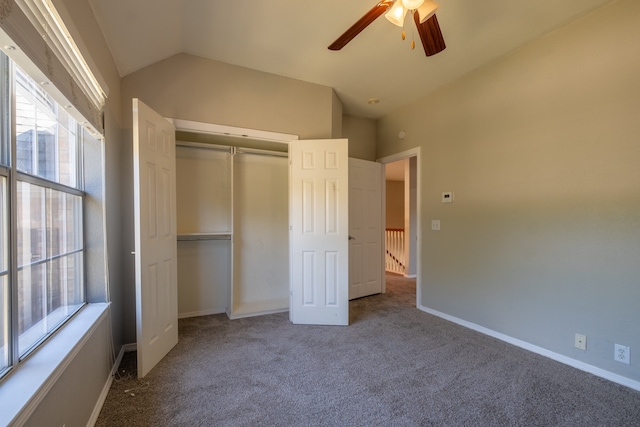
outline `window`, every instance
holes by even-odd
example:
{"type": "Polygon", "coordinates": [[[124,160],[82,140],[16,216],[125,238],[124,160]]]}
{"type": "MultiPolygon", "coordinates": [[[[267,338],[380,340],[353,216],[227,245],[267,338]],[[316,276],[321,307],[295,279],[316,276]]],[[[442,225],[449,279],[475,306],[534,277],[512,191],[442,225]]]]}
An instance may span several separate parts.
{"type": "Polygon", "coordinates": [[[0,375],[8,372],[85,304],[83,217],[83,204],[84,194],[81,190],[81,131],[75,119],[46,92],[41,84],[37,83],[1,53],[0,64],[0,104],[3,108],[0,118],[3,131],[0,146],[0,304],[0,375]]]}

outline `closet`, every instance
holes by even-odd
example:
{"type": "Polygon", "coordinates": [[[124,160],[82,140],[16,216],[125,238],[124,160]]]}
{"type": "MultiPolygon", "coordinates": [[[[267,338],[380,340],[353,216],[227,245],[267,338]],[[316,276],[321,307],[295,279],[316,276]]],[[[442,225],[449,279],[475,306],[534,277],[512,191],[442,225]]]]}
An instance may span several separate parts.
{"type": "Polygon", "coordinates": [[[286,152],[225,145],[226,140],[222,138],[214,144],[180,141],[176,143],[178,290],[178,312],[180,318],[226,312],[230,318],[235,318],[289,310],[288,158],[286,152]]]}

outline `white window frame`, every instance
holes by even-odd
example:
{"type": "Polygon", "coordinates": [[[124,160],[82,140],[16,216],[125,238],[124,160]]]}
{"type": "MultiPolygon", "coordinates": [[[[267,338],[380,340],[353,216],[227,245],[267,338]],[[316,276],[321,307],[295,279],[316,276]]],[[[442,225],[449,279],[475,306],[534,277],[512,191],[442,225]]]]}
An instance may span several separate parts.
{"type": "MultiPolygon", "coordinates": [[[[84,205],[84,193],[82,189],[82,179],[76,179],[76,188],[66,186],[32,174],[22,172],[17,169],[16,156],[17,141],[15,116],[16,98],[15,94],[17,74],[13,62],[9,60],[4,71],[9,74],[11,83],[8,89],[8,93],[2,95],[10,97],[11,116],[0,118],[11,128],[9,146],[10,158],[2,161],[10,163],[1,167],[0,174],[7,178],[8,232],[10,243],[8,247],[9,257],[8,275],[9,281],[9,334],[7,342],[8,350],[3,348],[3,352],[8,352],[9,358],[7,367],[0,366],[0,382],[7,376],[20,367],[21,363],[77,313],[87,303],[86,282],[85,278],[84,235],[79,249],[72,252],[82,252],[82,275],[79,279],[81,283],[82,301],[70,311],[57,315],[53,312],[46,315],[39,323],[55,322],[53,326],[33,340],[33,344],[20,351],[18,326],[19,321],[18,296],[18,272],[20,268],[18,264],[17,245],[17,187],[18,181],[38,186],[46,190],[52,190],[81,197],[81,205],[84,205]]],[[[80,126],[76,124],[75,168],[75,178],[82,177],[82,134],[80,126]]],[[[48,263],[54,259],[45,254],[41,263],[48,263]]],[[[81,231],[84,224],[84,220],[81,212],[80,219],[80,225],[81,231]]],[[[56,130],[56,146],[58,134],[56,130]]]]}

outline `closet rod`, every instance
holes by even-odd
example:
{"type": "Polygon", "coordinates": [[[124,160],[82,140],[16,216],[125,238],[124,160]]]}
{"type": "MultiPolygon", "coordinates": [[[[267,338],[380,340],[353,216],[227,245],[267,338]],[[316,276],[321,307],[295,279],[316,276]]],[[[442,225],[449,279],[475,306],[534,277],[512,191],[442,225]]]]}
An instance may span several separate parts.
{"type": "Polygon", "coordinates": [[[236,148],[236,154],[250,154],[267,156],[282,157],[288,157],[288,153],[286,152],[275,151],[259,149],[255,149],[240,147],[236,148]]]}
{"type": "Polygon", "coordinates": [[[184,148],[191,148],[212,150],[219,151],[242,154],[251,154],[281,157],[288,157],[288,153],[284,152],[268,150],[243,147],[239,147],[222,145],[203,143],[180,141],[176,141],[176,146],[184,148]]]}
{"type": "Polygon", "coordinates": [[[231,146],[202,143],[191,142],[181,141],[176,141],[176,146],[184,148],[195,148],[212,150],[230,152],[231,150],[231,146]]]}

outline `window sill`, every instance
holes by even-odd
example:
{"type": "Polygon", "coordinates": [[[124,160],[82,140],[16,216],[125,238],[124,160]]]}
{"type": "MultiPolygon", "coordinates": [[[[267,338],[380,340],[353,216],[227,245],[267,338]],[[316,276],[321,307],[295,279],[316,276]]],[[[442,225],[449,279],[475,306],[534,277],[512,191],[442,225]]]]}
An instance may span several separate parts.
{"type": "Polygon", "coordinates": [[[103,318],[108,315],[109,303],[96,303],[87,305],[82,309],[62,328],[26,360],[19,367],[0,383],[0,425],[9,425],[21,419],[25,421],[41,401],[92,334],[103,318]]]}

